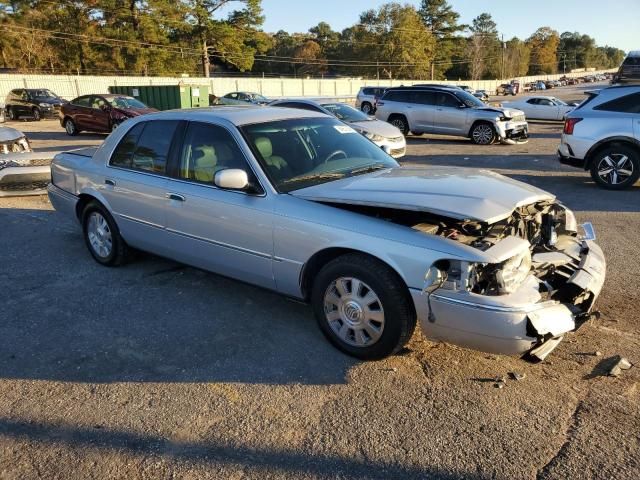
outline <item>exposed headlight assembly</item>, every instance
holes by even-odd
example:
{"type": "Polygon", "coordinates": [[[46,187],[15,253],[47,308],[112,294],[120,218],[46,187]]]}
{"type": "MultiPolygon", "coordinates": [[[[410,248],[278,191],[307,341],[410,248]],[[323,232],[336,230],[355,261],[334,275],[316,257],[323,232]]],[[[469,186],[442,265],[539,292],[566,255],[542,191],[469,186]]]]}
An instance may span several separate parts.
{"type": "Polygon", "coordinates": [[[384,139],[384,137],[373,133],[371,132],[363,132],[364,136],[374,142],[379,141],[383,141],[384,139]]]}
{"type": "Polygon", "coordinates": [[[531,254],[529,249],[526,249],[505,261],[499,267],[495,274],[499,293],[504,294],[512,293],[519,287],[529,274],[531,267],[531,254]]]}

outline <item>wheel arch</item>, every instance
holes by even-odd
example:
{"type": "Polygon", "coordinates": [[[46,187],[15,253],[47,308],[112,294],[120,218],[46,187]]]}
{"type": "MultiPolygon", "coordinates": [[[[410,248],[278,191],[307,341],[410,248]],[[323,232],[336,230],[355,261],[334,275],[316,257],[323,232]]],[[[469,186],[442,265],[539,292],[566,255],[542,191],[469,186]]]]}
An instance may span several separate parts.
{"type": "Polygon", "coordinates": [[[491,120],[485,119],[478,119],[474,121],[469,129],[467,136],[468,138],[472,138],[472,133],[474,129],[478,124],[485,123],[490,125],[492,129],[496,132],[496,128],[494,124],[491,120]]]}
{"type": "Polygon", "coordinates": [[[587,172],[590,168],[595,156],[598,151],[613,144],[622,144],[634,148],[640,155],[640,141],[634,138],[625,136],[614,136],[596,142],[589,150],[585,156],[584,168],[587,172]]]}
{"type": "Polygon", "coordinates": [[[384,265],[394,273],[403,286],[407,300],[411,307],[415,312],[415,307],[407,283],[397,268],[389,261],[374,254],[355,248],[333,246],[325,248],[313,254],[302,267],[300,274],[300,288],[304,301],[309,301],[313,285],[313,281],[322,268],[331,261],[345,254],[357,254],[368,257],[384,265]]]}
{"type": "Polygon", "coordinates": [[[109,204],[104,197],[97,192],[91,191],[82,191],[78,196],[78,200],[76,203],[75,209],[76,215],[79,221],[82,222],[82,214],[87,205],[91,202],[95,201],[101,204],[111,215],[117,223],[116,218],[109,204]]]}

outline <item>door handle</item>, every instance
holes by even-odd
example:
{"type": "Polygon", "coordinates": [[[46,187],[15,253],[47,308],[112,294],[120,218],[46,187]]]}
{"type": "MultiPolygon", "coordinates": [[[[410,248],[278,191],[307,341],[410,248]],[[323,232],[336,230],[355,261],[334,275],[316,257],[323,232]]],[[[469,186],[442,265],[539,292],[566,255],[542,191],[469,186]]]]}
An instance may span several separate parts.
{"type": "Polygon", "coordinates": [[[167,193],[166,196],[168,199],[183,202],[187,201],[186,200],[184,196],[179,194],[173,193],[167,193]]]}
{"type": "Polygon", "coordinates": [[[109,179],[105,179],[104,182],[107,185],[112,186],[116,186],[116,182],[113,180],[109,179]]]}

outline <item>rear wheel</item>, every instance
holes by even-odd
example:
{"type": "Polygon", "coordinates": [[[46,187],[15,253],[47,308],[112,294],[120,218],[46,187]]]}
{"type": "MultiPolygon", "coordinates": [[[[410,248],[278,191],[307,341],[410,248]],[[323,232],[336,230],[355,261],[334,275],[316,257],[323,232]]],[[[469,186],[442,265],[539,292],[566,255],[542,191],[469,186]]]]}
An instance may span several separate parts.
{"type": "Polygon", "coordinates": [[[18,119],[18,117],[16,114],[16,113],[13,108],[11,108],[7,107],[7,113],[11,121],[14,121],[18,119]]]}
{"type": "Polygon", "coordinates": [[[397,128],[401,131],[403,135],[407,135],[410,131],[408,123],[406,117],[403,115],[390,115],[388,122],[397,128]]]}
{"type": "Polygon", "coordinates": [[[332,344],[343,352],[358,358],[368,360],[380,359],[397,352],[406,344],[415,330],[416,318],[406,286],[392,269],[375,259],[362,254],[346,254],[331,261],[320,271],[314,283],[312,293],[312,304],[320,329],[332,344]]]}
{"type": "Polygon", "coordinates": [[[368,102],[363,102],[361,106],[361,111],[366,114],[368,115],[372,113],[373,109],[372,104],[368,102]]]}
{"type": "Polygon", "coordinates": [[[491,144],[495,141],[496,137],[495,130],[491,124],[487,122],[478,122],[472,129],[470,136],[471,140],[476,144],[481,145],[487,145],[491,144]]]}
{"type": "Polygon", "coordinates": [[[595,153],[591,163],[590,171],[592,179],[600,186],[607,189],[615,190],[619,190],[627,188],[633,185],[640,177],[640,155],[637,150],[629,146],[622,144],[612,144],[599,150],[595,153]]]}
{"type": "Polygon", "coordinates": [[[85,242],[93,258],[99,263],[106,266],[118,266],[125,262],[127,255],[127,246],[120,235],[119,230],[113,218],[106,209],[98,201],[91,201],[85,208],[82,215],[82,219],[83,231],[85,242]]]}
{"type": "Polygon", "coordinates": [[[67,118],[64,123],[65,130],[68,135],[73,136],[77,135],[79,132],[75,124],[71,118],[67,118]]]}

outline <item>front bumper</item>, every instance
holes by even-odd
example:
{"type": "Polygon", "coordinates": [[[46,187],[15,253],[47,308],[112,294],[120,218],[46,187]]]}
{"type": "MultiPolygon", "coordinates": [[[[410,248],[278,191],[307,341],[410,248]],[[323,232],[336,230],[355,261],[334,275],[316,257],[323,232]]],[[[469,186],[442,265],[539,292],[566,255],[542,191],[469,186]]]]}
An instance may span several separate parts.
{"type": "Polygon", "coordinates": [[[394,158],[400,158],[406,155],[406,140],[403,135],[403,137],[396,139],[392,139],[386,138],[381,141],[375,141],[374,143],[378,146],[382,148],[386,148],[389,150],[389,154],[394,158]]]}
{"type": "Polygon", "coordinates": [[[507,122],[498,122],[496,129],[501,143],[510,145],[527,143],[529,138],[528,127],[528,123],[525,121],[511,121],[507,122]]]}
{"type": "Polygon", "coordinates": [[[51,158],[42,158],[42,155],[31,152],[27,153],[3,155],[0,159],[0,197],[8,196],[41,195],[46,193],[46,189],[51,179],[51,173],[50,168],[51,158]]]}
{"type": "Polygon", "coordinates": [[[429,298],[419,290],[412,288],[411,292],[423,332],[427,337],[486,352],[511,355],[529,354],[542,360],[559,344],[565,333],[574,330],[589,314],[605,280],[606,263],[601,248],[592,241],[572,238],[563,238],[560,251],[570,259],[563,272],[567,280],[560,299],[543,299],[540,290],[540,281],[532,273],[516,292],[502,296],[485,296],[464,292],[437,290],[429,298]],[[432,315],[428,315],[430,302],[432,315]]]}

